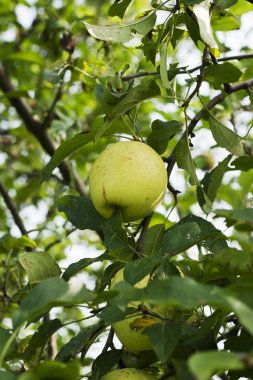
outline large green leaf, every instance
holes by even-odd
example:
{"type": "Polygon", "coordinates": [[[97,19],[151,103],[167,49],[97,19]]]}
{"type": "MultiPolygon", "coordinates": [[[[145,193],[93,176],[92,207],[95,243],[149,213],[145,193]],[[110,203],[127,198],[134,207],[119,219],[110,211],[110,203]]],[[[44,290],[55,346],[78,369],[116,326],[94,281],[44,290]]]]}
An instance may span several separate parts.
{"type": "Polygon", "coordinates": [[[220,230],[216,229],[211,223],[202,218],[192,215],[190,215],[180,220],[181,221],[168,229],[165,232],[163,243],[161,248],[163,253],[173,256],[179,253],[183,252],[196,244],[198,244],[213,252],[218,251],[227,247],[227,245],[224,237],[220,230]],[[184,236],[184,239],[181,237],[184,236]]]}
{"type": "Polygon", "coordinates": [[[30,323],[34,320],[40,317],[51,309],[56,306],[68,306],[79,303],[90,302],[94,297],[90,291],[89,291],[80,283],[67,284],[63,279],[56,277],[47,279],[34,286],[24,299],[18,309],[14,312],[13,319],[13,323],[15,328],[19,326],[25,322],[30,323]]]}
{"type": "Polygon", "coordinates": [[[148,336],[151,342],[153,348],[156,354],[158,359],[164,364],[171,356],[176,346],[180,339],[181,333],[181,326],[179,322],[173,321],[167,321],[162,323],[157,323],[145,329],[144,334],[148,336]]]}
{"type": "Polygon", "coordinates": [[[59,211],[64,212],[69,220],[73,225],[79,229],[83,230],[87,229],[96,230],[101,229],[101,225],[105,222],[105,219],[98,213],[94,207],[92,202],[89,198],[84,196],[79,196],[67,195],[62,197],[58,201],[58,207],[59,211]]]}
{"type": "Polygon", "coordinates": [[[118,363],[122,356],[123,352],[122,350],[114,349],[101,354],[95,359],[92,366],[92,370],[94,378],[94,380],[98,380],[99,379],[104,375],[113,367],[118,363]]]}
{"type": "Polygon", "coordinates": [[[243,364],[239,357],[234,354],[230,352],[224,351],[209,351],[207,352],[197,353],[191,356],[188,362],[190,369],[194,375],[197,380],[208,380],[215,374],[220,374],[227,370],[238,370],[244,368],[243,364]]]}
{"type": "Polygon", "coordinates": [[[216,213],[217,217],[222,217],[226,218],[226,222],[228,226],[235,225],[233,224],[240,223],[245,223],[249,225],[249,226],[253,226],[253,208],[245,208],[243,209],[236,209],[232,210],[222,209],[216,209],[215,211],[215,215],[216,213]]]}
{"type": "Polygon", "coordinates": [[[27,273],[28,279],[31,284],[36,283],[42,281],[47,278],[51,277],[60,276],[61,270],[59,266],[53,258],[52,256],[47,253],[43,252],[28,252],[19,256],[19,261],[27,273]]]}
{"type": "Polygon", "coordinates": [[[83,133],[80,133],[74,136],[70,139],[66,141],[65,141],[58,147],[53,156],[46,166],[43,168],[42,175],[42,181],[44,181],[48,179],[50,175],[57,166],[61,164],[63,160],[71,154],[90,142],[93,141],[94,137],[94,133],[92,132],[87,132],[83,133]]]}
{"type": "Polygon", "coordinates": [[[242,74],[240,70],[235,66],[229,62],[227,62],[220,64],[207,66],[204,71],[204,79],[214,85],[220,85],[224,83],[232,83],[237,82],[242,74]]]}
{"type": "Polygon", "coordinates": [[[253,169],[253,157],[251,156],[242,156],[235,159],[235,160],[231,162],[231,166],[233,167],[233,170],[238,170],[247,171],[251,169],[253,169]]]}
{"type": "Polygon", "coordinates": [[[84,22],[85,27],[92,36],[98,39],[111,42],[127,42],[133,38],[135,33],[142,35],[146,35],[154,26],[156,21],[156,14],[153,12],[145,16],[133,21],[129,22],[123,22],[119,24],[103,25],[94,25],[87,22],[84,22]]]}
{"type": "Polygon", "coordinates": [[[210,115],[209,120],[210,130],[211,130],[213,137],[217,144],[219,146],[224,148],[236,156],[240,156],[243,155],[243,149],[240,137],[233,131],[222,124],[212,117],[210,115]]]}
{"type": "Polygon", "coordinates": [[[155,225],[149,228],[146,234],[144,244],[143,251],[145,255],[149,255],[149,256],[157,254],[160,250],[163,239],[165,228],[164,224],[155,224],[155,225]]]}
{"type": "Polygon", "coordinates": [[[135,260],[125,265],[124,276],[125,280],[129,282],[130,284],[134,284],[138,282],[146,276],[152,273],[153,269],[161,263],[161,256],[157,255],[155,255],[151,256],[145,257],[139,260],[135,260]]]}

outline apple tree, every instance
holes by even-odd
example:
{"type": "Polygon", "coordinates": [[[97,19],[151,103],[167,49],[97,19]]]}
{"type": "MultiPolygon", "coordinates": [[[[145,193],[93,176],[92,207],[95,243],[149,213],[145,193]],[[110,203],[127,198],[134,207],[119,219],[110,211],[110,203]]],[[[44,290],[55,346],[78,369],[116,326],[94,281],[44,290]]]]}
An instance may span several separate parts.
{"type": "Polygon", "coordinates": [[[252,92],[253,88],[252,0],[143,0],[72,0],[2,0],[0,6],[0,93],[1,99],[0,150],[0,380],[79,380],[151,379],[170,380],[253,379],[253,234],[252,184],[253,180],[252,92]],[[131,148],[125,156],[125,146],[131,148]]]}

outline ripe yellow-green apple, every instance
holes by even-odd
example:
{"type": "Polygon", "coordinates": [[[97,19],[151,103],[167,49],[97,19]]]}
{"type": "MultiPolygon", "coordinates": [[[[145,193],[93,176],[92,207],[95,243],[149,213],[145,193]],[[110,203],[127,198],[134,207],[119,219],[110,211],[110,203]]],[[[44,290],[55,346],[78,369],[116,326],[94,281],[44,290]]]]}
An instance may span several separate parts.
{"type": "Polygon", "coordinates": [[[141,142],[133,141],[122,141],[111,145],[103,151],[93,164],[89,176],[89,187],[91,199],[97,211],[106,218],[110,217],[116,209],[120,208],[124,222],[128,222],[140,219],[150,214],[158,205],[164,197],[167,185],[167,174],[164,162],[158,154],[149,146],[141,142]]]}
{"type": "Polygon", "coordinates": [[[101,380],[155,380],[156,378],[155,376],[142,370],[140,370],[133,368],[123,368],[125,369],[120,369],[114,370],[108,373],[101,378],[101,380]]]}
{"type": "MultiPolygon", "coordinates": [[[[136,354],[143,351],[147,351],[152,350],[152,346],[149,337],[141,333],[146,326],[135,331],[132,327],[131,329],[131,324],[139,318],[141,318],[141,314],[133,314],[128,316],[124,319],[113,324],[112,326],[119,340],[122,344],[128,351],[136,354]]],[[[152,309],[152,311],[160,315],[168,317],[172,315],[173,311],[167,307],[163,306],[157,306],[152,309]]],[[[124,279],[124,269],[120,269],[116,274],[113,280],[111,286],[112,290],[115,286],[115,285],[124,279]]],[[[147,286],[151,277],[148,275],[139,282],[133,285],[138,288],[143,288],[147,286]]],[[[161,322],[161,319],[153,317],[148,320],[148,324],[157,323],[161,322]]],[[[137,302],[132,302],[127,306],[132,307],[136,307],[141,303],[137,302]]],[[[145,304],[148,309],[149,305],[145,304]]]]}

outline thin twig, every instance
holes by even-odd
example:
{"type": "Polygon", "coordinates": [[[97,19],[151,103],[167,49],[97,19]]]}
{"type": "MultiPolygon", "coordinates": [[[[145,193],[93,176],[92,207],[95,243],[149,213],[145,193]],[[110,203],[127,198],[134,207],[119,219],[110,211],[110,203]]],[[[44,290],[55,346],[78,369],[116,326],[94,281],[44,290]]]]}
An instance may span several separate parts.
{"type": "Polygon", "coordinates": [[[3,198],[5,203],[11,214],[14,220],[22,235],[27,235],[27,231],[19,214],[13,201],[9,195],[8,192],[2,182],[0,182],[0,192],[3,198]]]}
{"type": "Polygon", "coordinates": [[[209,52],[209,48],[207,47],[206,46],[203,53],[202,64],[200,68],[200,72],[198,76],[197,75],[197,80],[195,88],[193,90],[181,107],[185,108],[186,107],[188,106],[191,100],[199,91],[203,81],[204,77],[204,70],[207,65],[209,52]]]}

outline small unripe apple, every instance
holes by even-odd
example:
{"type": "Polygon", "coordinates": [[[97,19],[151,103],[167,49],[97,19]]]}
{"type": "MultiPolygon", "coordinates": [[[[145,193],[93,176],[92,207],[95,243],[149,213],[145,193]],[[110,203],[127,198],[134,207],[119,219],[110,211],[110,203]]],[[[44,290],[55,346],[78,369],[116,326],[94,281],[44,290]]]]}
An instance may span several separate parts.
{"type": "MultiPolygon", "coordinates": [[[[149,337],[146,335],[142,334],[142,330],[136,331],[131,328],[131,324],[138,318],[141,318],[141,314],[138,315],[135,314],[128,316],[124,319],[113,324],[112,326],[114,330],[117,337],[124,347],[130,352],[135,353],[152,350],[152,346],[149,337]]],[[[161,307],[157,306],[151,310],[158,314],[163,316],[167,316],[171,315],[172,311],[167,307],[161,306],[161,307]]],[[[111,289],[113,289],[118,282],[123,281],[124,277],[124,270],[122,269],[117,272],[112,282],[111,289]]],[[[133,286],[139,288],[143,288],[147,286],[151,277],[149,275],[133,286]]],[[[127,306],[132,307],[137,307],[139,304],[138,300],[137,302],[132,302],[127,306]]],[[[157,323],[161,322],[161,319],[154,317],[152,322],[157,323]]],[[[149,305],[144,305],[148,307],[149,309],[149,305]]]]}
{"type": "Polygon", "coordinates": [[[123,368],[125,369],[120,369],[114,370],[108,373],[101,378],[101,380],[155,380],[156,378],[155,376],[144,371],[133,368],[123,368]]]}
{"type": "Polygon", "coordinates": [[[91,199],[97,211],[106,218],[110,217],[116,209],[121,209],[122,217],[124,222],[134,221],[149,215],[158,205],[164,197],[167,185],[167,172],[163,161],[159,155],[148,145],[137,141],[125,141],[113,144],[103,151],[100,156],[96,159],[91,169],[89,177],[89,186],[91,199]]]}

